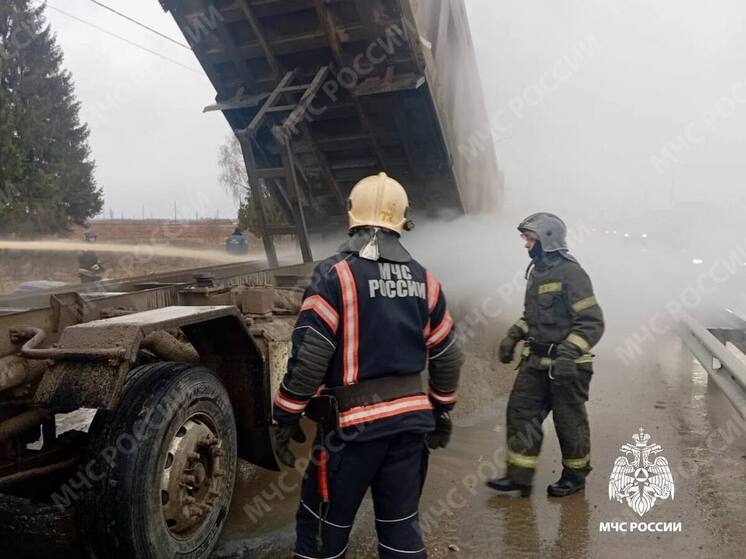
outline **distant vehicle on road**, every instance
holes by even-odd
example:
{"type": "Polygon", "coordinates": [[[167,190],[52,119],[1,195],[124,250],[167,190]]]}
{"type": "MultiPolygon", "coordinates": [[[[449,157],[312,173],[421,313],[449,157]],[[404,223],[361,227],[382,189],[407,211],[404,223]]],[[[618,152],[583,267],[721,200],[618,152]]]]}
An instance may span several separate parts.
{"type": "Polygon", "coordinates": [[[247,254],[249,250],[248,242],[240,228],[236,227],[233,233],[227,238],[225,243],[227,252],[231,254],[240,255],[247,254]]]}

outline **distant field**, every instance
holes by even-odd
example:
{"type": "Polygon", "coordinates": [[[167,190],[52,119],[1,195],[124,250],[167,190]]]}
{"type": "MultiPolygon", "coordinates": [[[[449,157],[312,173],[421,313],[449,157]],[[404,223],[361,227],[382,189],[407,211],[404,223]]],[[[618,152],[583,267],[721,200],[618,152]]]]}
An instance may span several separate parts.
{"type": "MultiPolygon", "coordinates": [[[[51,280],[74,284],[79,283],[77,253],[73,252],[36,252],[0,251],[0,292],[12,292],[20,282],[35,280],[51,280]]],[[[157,257],[139,258],[128,255],[100,254],[100,258],[105,268],[107,278],[120,278],[138,276],[162,271],[182,269],[210,265],[204,261],[180,258],[157,257]]]]}
{"type": "MultiPolygon", "coordinates": [[[[98,243],[113,243],[137,245],[157,244],[204,250],[223,251],[225,238],[232,233],[234,226],[230,220],[173,221],[167,220],[107,220],[92,222],[91,227],[98,236],[98,243]]],[[[52,280],[78,284],[78,270],[77,252],[39,252],[0,250],[0,292],[11,292],[20,282],[36,280],[52,280]]],[[[118,254],[99,252],[99,256],[105,268],[107,278],[119,278],[137,276],[163,271],[205,266],[211,263],[199,258],[156,256],[145,254],[118,254]]],[[[77,227],[63,240],[76,241],[81,240],[84,228],[77,227]]],[[[250,247],[261,251],[261,242],[249,234],[250,247]]]]}
{"type": "MultiPolygon", "coordinates": [[[[207,245],[221,246],[224,242],[226,237],[232,233],[235,226],[233,221],[225,219],[219,220],[180,221],[164,220],[104,220],[91,222],[91,228],[97,233],[99,242],[129,242],[134,244],[165,243],[186,246],[198,246],[203,247],[207,245]]],[[[84,229],[76,227],[68,238],[81,239],[84,229]]],[[[250,242],[257,240],[252,236],[248,235],[250,242]]]]}

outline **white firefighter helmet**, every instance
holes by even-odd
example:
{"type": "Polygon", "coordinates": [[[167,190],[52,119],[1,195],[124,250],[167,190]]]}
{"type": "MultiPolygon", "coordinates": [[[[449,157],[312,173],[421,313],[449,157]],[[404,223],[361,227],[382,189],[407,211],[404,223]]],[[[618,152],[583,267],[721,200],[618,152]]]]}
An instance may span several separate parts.
{"type": "Polygon", "coordinates": [[[414,225],[407,217],[409,205],[407,193],[400,183],[381,172],[379,174],[367,177],[361,180],[353,187],[348,199],[349,230],[361,227],[378,227],[392,231],[400,235],[403,231],[412,229],[414,225]]]}

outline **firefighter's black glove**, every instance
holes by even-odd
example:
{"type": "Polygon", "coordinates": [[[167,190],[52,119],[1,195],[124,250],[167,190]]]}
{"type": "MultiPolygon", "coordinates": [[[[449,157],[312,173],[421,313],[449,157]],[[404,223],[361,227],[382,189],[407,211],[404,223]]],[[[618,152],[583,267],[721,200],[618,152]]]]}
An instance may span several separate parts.
{"type": "Polygon", "coordinates": [[[551,376],[558,385],[568,385],[574,382],[578,375],[577,366],[574,359],[566,356],[558,356],[553,362],[551,372],[551,376]]]}
{"type": "Polygon", "coordinates": [[[303,443],[307,440],[301,425],[297,422],[288,424],[276,426],[273,433],[275,450],[277,456],[282,463],[289,467],[294,467],[295,463],[295,456],[289,447],[291,439],[299,443],[303,443]]]}
{"type": "Polygon", "coordinates": [[[452,424],[448,410],[434,410],[436,426],[434,431],[426,435],[426,443],[429,449],[433,450],[440,448],[445,448],[449,443],[452,431],[452,424]]]}
{"type": "Polygon", "coordinates": [[[565,385],[573,383],[578,375],[577,365],[575,360],[583,354],[583,351],[574,344],[565,341],[559,344],[557,351],[557,357],[553,362],[551,373],[554,379],[558,384],[565,385]]]}
{"type": "Polygon", "coordinates": [[[502,339],[499,345],[499,349],[498,356],[500,362],[505,364],[509,363],[513,361],[514,357],[515,348],[518,342],[519,341],[515,339],[508,336],[502,339]]]}
{"type": "Polygon", "coordinates": [[[515,356],[515,347],[523,338],[523,331],[515,324],[508,329],[508,332],[500,342],[500,346],[498,350],[498,358],[500,359],[500,363],[510,363],[515,356]]]}
{"type": "Polygon", "coordinates": [[[512,362],[514,358],[515,347],[522,338],[523,340],[524,333],[517,325],[511,326],[506,335],[500,342],[498,355],[500,362],[506,364],[512,362]]]}

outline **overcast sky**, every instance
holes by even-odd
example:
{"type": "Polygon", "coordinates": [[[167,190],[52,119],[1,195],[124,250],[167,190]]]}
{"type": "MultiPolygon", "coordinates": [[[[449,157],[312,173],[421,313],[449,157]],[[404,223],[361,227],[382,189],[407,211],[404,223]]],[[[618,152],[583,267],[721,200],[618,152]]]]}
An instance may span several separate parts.
{"type": "MultiPolygon", "coordinates": [[[[693,199],[743,206],[746,178],[746,33],[746,1],[722,0],[705,4],[696,0],[562,0],[466,0],[500,164],[506,175],[507,203],[516,206],[542,204],[559,208],[577,206],[638,211],[693,199]]],[[[218,184],[217,150],[230,131],[221,114],[200,112],[214,97],[214,91],[192,54],[110,13],[87,0],[52,0],[48,3],[180,61],[198,71],[192,72],[160,59],[50,9],[47,14],[65,54],[65,65],[73,74],[85,121],[89,122],[98,182],[104,188],[107,213],[136,217],[144,210],[147,216],[171,216],[177,200],[180,216],[235,215],[235,204],[218,184]]],[[[162,11],[157,0],[107,0],[113,6],[179,40],[184,40],[171,17],[162,11]]]]}
{"type": "Polygon", "coordinates": [[[746,1],[726,0],[705,3],[695,0],[466,0],[492,124],[499,138],[496,151],[507,178],[508,204],[518,204],[527,197],[569,207],[593,207],[605,213],[621,207],[633,211],[666,207],[672,201],[702,200],[730,205],[735,199],[743,209],[746,180],[746,1]],[[659,156],[667,146],[674,159],[659,156]]]}
{"type": "MultiPolygon", "coordinates": [[[[97,164],[96,177],[105,194],[105,212],[113,211],[116,217],[141,217],[144,208],[146,216],[173,217],[175,202],[180,217],[209,216],[235,217],[236,205],[218,183],[217,152],[231,128],[220,113],[202,113],[202,109],[214,101],[215,92],[192,53],[101,8],[88,0],[49,0],[48,5],[56,7],[193,68],[193,72],[159,58],[51,9],[46,10],[48,19],[64,52],[66,68],[72,72],[78,96],[82,104],[81,115],[91,128],[90,146],[97,164]]],[[[172,17],[163,12],[157,0],[104,0],[107,4],[180,41],[185,41],[172,17]]]]}

